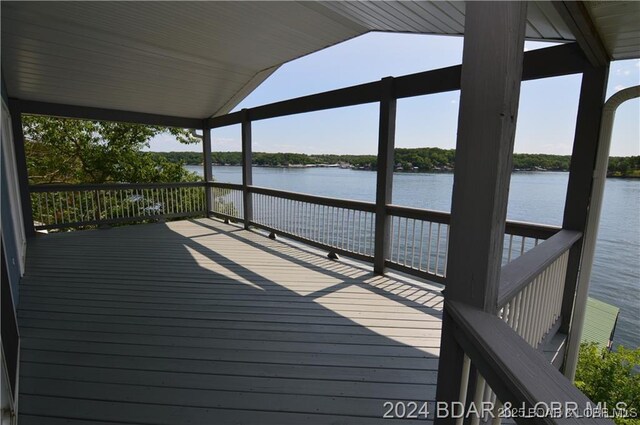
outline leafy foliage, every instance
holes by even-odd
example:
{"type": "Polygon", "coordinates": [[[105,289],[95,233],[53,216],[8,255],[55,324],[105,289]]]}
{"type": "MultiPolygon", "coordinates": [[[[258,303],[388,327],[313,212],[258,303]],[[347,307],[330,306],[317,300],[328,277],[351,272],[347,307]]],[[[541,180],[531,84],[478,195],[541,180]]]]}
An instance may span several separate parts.
{"type": "Polygon", "coordinates": [[[608,175],[615,177],[623,177],[627,176],[636,177],[640,177],[640,156],[633,156],[629,157],[611,157],[609,160],[608,175]]]}
{"type": "Polygon", "coordinates": [[[104,183],[119,182],[136,183],[194,181],[197,176],[184,170],[182,163],[169,161],[162,155],[142,151],[149,143],[152,137],[164,133],[170,133],[183,143],[196,143],[200,141],[185,130],[153,126],[35,116],[24,116],[23,121],[27,165],[31,184],[50,183],[104,183]]]}
{"type": "MultiPolygon", "coordinates": [[[[164,133],[172,134],[182,143],[196,143],[200,140],[186,130],[153,126],[35,116],[25,116],[22,121],[25,140],[25,151],[30,184],[62,183],[67,184],[140,183],[184,182],[201,180],[199,175],[186,171],[181,161],[173,162],[158,154],[144,151],[154,136],[164,133]]],[[[200,209],[203,202],[202,188],[184,188],[175,190],[167,189],[70,190],[57,192],[31,193],[33,217],[41,225],[74,224],[73,228],[91,227],[99,222],[118,220],[133,217],[131,221],[144,221],[156,215],[189,213],[200,209]]]]}
{"type": "Polygon", "coordinates": [[[606,404],[609,409],[614,409],[617,403],[624,403],[627,411],[637,414],[635,418],[615,418],[616,423],[622,425],[640,424],[640,419],[636,418],[640,412],[640,374],[637,369],[640,364],[640,347],[633,350],[619,346],[616,351],[601,350],[596,343],[583,343],[580,348],[579,357],[576,373],[575,385],[594,402],[606,404]]]}
{"type": "MultiPolygon", "coordinates": [[[[268,166],[273,167],[295,165],[309,165],[345,163],[359,169],[375,170],[377,166],[377,157],[373,155],[311,155],[295,153],[268,153],[254,152],[253,157],[253,164],[259,166],[268,166]]],[[[451,149],[427,148],[396,148],[395,153],[395,164],[397,170],[406,171],[425,171],[452,170],[455,163],[455,150],[451,149]]],[[[570,163],[570,156],[539,154],[514,154],[513,169],[526,171],[535,170],[568,171],[570,163]]],[[[631,157],[610,157],[608,176],[621,177],[640,177],[640,155],[631,157]]],[[[182,162],[192,165],[202,165],[202,157],[200,153],[194,152],[165,152],[157,154],[162,156],[171,162],[182,162]]],[[[242,159],[241,152],[213,152],[212,157],[213,164],[230,165],[242,165],[242,159]]]]}

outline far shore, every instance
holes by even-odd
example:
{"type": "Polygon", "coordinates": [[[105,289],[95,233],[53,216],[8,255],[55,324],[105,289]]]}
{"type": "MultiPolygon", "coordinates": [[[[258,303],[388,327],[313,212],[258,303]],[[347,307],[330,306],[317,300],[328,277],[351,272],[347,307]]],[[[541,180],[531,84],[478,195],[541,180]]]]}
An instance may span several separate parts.
{"type": "MultiPolygon", "coordinates": [[[[277,165],[268,165],[252,164],[252,167],[282,169],[297,169],[320,168],[333,168],[346,169],[358,171],[376,171],[374,168],[346,166],[339,164],[299,164],[277,165]]],[[[427,170],[423,169],[408,169],[396,168],[393,172],[400,173],[454,173],[453,169],[449,167],[435,168],[427,170]]],[[[527,169],[517,168],[511,170],[516,173],[533,172],[569,172],[569,169],[547,169],[540,167],[536,167],[527,169]]],[[[631,179],[640,179],[640,172],[635,174],[623,175],[608,174],[606,178],[631,179]]],[[[219,164],[213,163],[212,167],[241,167],[241,164],[219,164]]],[[[184,164],[190,166],[197,166],[202,167],[203,163],[197,164],[184,164]]]]}

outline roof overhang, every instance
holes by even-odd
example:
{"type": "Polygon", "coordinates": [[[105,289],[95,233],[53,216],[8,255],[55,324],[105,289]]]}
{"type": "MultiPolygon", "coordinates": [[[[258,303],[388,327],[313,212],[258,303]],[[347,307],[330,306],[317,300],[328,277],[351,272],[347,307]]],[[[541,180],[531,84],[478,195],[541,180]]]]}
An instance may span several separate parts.
{"type": "MultiPolygon", "coordinates": [[[[202,119],[227,113],[284,63],[371,31],[401,32],[449,35],[462,35],[464,30],[464,2],[310,2],[228,2],[24,2],[2,1],[2,72],[9,96],[21,100],[202,119]]],[[[582,46],[604,34],[601,44],[608,59],[638,58],[640,7],[636,2],[600,2],[580,9],[589,22],[591,16],[596,28],[587,35],[587,43],[574,35],[585,23],[576,21],[574,3],[531,2],[528,10],[527,39],[555,41],[578,41],[582,46]]]]}

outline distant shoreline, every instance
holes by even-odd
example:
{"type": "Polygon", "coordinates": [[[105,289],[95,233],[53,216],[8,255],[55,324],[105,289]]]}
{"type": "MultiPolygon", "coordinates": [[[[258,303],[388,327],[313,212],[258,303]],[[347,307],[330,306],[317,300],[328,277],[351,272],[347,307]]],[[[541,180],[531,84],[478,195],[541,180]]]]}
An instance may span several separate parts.
{"type": "MultiPolygon", "coordinates": [[[[306,165],[300,164],[291,164],[286,166],[282,165],[264,165],[252,164],[253,167],[279,169],[299,169],[322,168],[330,168],[347,169],[357,171],[377,171],[374,169],[366,169],[351,167],[342,167],[332,164],[310,164],[306,165]]],[[[413,170],[396,169],[393,173],[405,173],[407,174],[414,173],[452,174],[455,170],[449,169],[413,170]]],[[[569,169],[541,169],[514,169],[511,171],[515,173],[538,172],[563,172],[568,173],[569,169]]],[[[640,179],[640,174],[632,175],[619,175],[607,174],[606,178],[627,179],[640,179]]],[[[211,164],[215,167],[241,167],[241,164],[211,164]]],[[[185,166],[203,167],[203,163],[184,163],[185,166]]]]}
{"type": "MultiPolygon", "coordinates": [[[[252,157],[252,164],[258,167],[287,168],[291,169],[324,167],[331,168],[347,168],[359,170],[369,170],[373,171],[377,169],[377,155],[369,155],[304,154],[296,153],[275,153],[253,152],[252,157]]],[[[394,170],[400,172],[449,172],[453,170],[455,161],[455,150],[451,149],[429,148],[395,148],[394,153],[394,170]]],[[[543,172],[550,171],[569,171],[571,157],[567,155],[533,154],[521,154],[515,153],[513,157],[513,171],[543,172]]],[[[640,178],[640,156],[609,157],[608,176],[622,178],[640,178]]],[[[202,164],[202,152],[151,152],[150,155],[156,155],[171,162],[193,165],[202,164]]],[[[242,152],[212,152],[212,160],[214,164],[235,166],[242,165],[242,152]]]]}

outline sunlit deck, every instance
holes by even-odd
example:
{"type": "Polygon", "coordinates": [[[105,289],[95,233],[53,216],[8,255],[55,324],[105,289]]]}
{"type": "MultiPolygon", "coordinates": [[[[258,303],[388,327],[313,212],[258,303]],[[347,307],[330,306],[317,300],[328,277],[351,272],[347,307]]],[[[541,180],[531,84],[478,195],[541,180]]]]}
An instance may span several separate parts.
{"type": "Polygon", "coordinates": [[[321,252],[208,219],[201,219],[40,236],[29,243],[27,272],[22,282],[19,310],[21,349],[19,414],[21,424],[102,423],[193,424],[241,423],[245,424],[394,423],[382,418],[385,400],[434,401],[440,337],[442,299],[438,288],[398,276],[375,276],[369,267],[348,260],[330,261],[321,252]]]}

